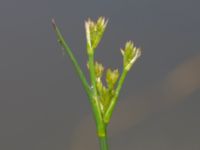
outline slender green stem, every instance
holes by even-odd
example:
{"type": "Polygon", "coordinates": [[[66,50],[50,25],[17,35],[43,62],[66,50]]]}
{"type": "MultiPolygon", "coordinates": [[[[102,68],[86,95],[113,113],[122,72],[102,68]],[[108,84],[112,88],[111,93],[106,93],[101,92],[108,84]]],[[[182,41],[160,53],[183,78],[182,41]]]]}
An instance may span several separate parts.
{"type": "Polygon", "coordinates": [[[109,150],[107,138],[107,132],[104,137],[99,137],[100,150],[109,150]]]}
{"type": "Polygon", "coordinates": [[[121,89],[124,81],[128,72],[128,71],[124,69],[118,83],[114,97],[113,97],[107,110],[105,113],[104,118],[104,123],[108,124],[112,115],[114,109],[119,95],[121,89]]]}
{"type": "MultiPolygon", "coordinates": [[[[105,135],[105,128],[102,115],[100,107],[100,103],[98,99],[96,87],[96,79],[95,75],[94,60],[94,54],[92,53],[88,53],[89,61],[89,65],[90,75],[92,87],[91,86],[92,96],[92,107],[94,115],[95,121],[96,121],[97,131],[98,136],[102,137],[103,136],[105,135]]],[[[90,48],[89,46],[88,48],[90,48]]]]}
{"type": "Polygon", "coordinates": [[[91,99],[92,109],[93,113],[96,124],[97,132],[98,137],[104,137],[106,133],[105,132],[105,125],[103,121],[103,118],[101,113],[99,101],[98,101],[97,97],[94,97],[92,101],[91,99]]]}
{"type": "Polygon", "coordinates": [[[95,96],[97,95],[96,84],[95,70],[94,65],[94,54],[90,54],[88,55],[89,59],[89,67],[90,75],[91,83],[92,87],[91,87],[93,92],[95,96]]]}
{"type": "Polygon", "coordinates": [[[77,74],[78,74],[80,79],[81,79],[83,86],[88,96],[90,96],[90,88],[88,83],[78,63],[74,56],[74,55],[68,45],[65,41],[61,33],[54,20],[52,20],[52,24],[56,33],[58,40],[58,41],[68,54],[76,70],[77,74]]]}

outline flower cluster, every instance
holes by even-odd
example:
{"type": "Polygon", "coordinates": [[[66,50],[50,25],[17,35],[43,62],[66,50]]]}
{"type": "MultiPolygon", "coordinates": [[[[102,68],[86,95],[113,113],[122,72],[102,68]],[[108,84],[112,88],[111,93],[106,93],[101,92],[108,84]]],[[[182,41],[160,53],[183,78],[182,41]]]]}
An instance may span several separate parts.
{"type": "Polygon", "coordinates": [[[94,53],[95,48],[97,47],[99,43],[102,38],[104,32],[108,22],[109,21],[104,19],[106,18],[103,17],[101,17],[95,22],[90,19],[88,19],[85,23],[86,35],[87,41],[87,45],[88,53],[94,53]]]}
{"type": "MultiPolygon", "coordinates": [[[[118,97],[116,95],[116,86],[115,86],[119,78],[119,73],[118,69],[113,70],[108,68],[106,71],[106,76],[105,78],[106,86],[103,85],[102,78],[104,70],[104,69],[103,65],[97,62],[96,61],[94,65],[95,83],[95,87],[97,92],[97,96],[100,103],[102,114],[104,114],[109,106],[114,97],[118,97]]],[[[108,22],[104,17],[100,17],[96,22],[92,21],[89,18],[85,23],[86,34],[87,44],[87,51],[89,55],[91,54],[93,55],[95,50],[97,47],[102,38],[104,32],[108,22]]],[[[123,56],[123,67],[125,71],[129,71],[132,66],[137,59],[141,54],[141,52],[140,48],[135,47],[135,46],[132,41],[128,41],[125,45],[125,48],[120,50],[123,56]]],[[[89,62],[88,65],[87,63],[89,71],[90,69],[89,62]]],[[[122,82],[121,84],[117,86],[122,86],[122,82]]],[[[121,77],[124,78],[126,77],[121,77]]]]}
{"type": "Polygon", "coordinates": [[[82,82],[84,88],[88,96],[94,111],[95,119],[96,117],[97,125],[98,135],[103,136],[106,134],[104,130],[109,122],[115,106],[122,86],[128,72],[131,68],[135,62],[141,55],[141,50],[135,46],[133,42],[129,41],[125,44],[125,47],[121,51],[123,58],[123,68],[122,73],[119,73],[118,69],[112,69],[108,68],[105,73],[105,86],[103,83],[102,79],[104,72],[104,66],[100,63],[94,61],[94,56],[95,50],[99,44],[105,31],[106,25],[107,27],[108,20],[103,17],[99,17],[96,22],[89,19],[85,22],[86,38],[87,43],[88,63],[88,67],[90,74],[90,78],[91,84],[89,84],[76,59],[68,45],[65,41],[61,33],[54,20],[52,20],[52,24],[57,36],[60,45],[65,49],[71,60],[82,82]]]}
{"type": "Polygon", "coordinates": [[[101,106],[101,110],[103,114],[105,113],[112,99],[115,94],[115,85],[118,79],[119,75],[119,73],[117,69],[115,70],[107,69],[106,72],[106,76],[105,78],[106,82],[106,86],[103,85],[102,78],[103,73],[104,69],[103,65],[97,62],[95,64],[96,83],[96,86],[98,94],[98,97],[100,101],[101,106]]]}
{"type": "Polygon", "coordinates": [[[125,70],[129,71],[132,66],[137,59],[138,58],[140,57],[141,53],[141,49],[136,47],[135,46],[133,42],[129,41],[125,44],[125,46],[124,50],[122,49],[121,48],[121,52],[123,56],[123,65],[125,70]]]}

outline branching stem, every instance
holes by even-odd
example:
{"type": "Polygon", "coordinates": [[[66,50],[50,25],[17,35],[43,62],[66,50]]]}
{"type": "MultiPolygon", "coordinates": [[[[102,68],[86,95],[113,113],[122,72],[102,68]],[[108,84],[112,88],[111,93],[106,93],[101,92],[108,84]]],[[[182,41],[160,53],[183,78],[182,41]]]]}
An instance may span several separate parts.
{"type": "Polygon", "coordinates": [[[64,38],[61,33],[54,20],[52,20],[52,24],[54,29],[56,33],[59,44],[63,47],[71,60],[80,79],[89,99],[92,109],[93,114],[96,124],[96,128],[100,146],[100,150],[109,150],[107,140],[107,134],[106,130],[115,107],[123,84],[128,72],[134,63],[141,53],[140,49],[135,47],[132,41],[127,42],[124,50],[121,50],[123,56],[124,62],[124,66],[123,71],[121,75],[117,84],[116,91],[114,86],[117,81],[118,77],[119,77],[118,70],[111,71],[109,68],[106,75],[106,80],[108,89],[101,84],[98,84],[97,79],[101,78],[103,70],[103,66],[98,64],[94,64],[94,54],[95,50],[99,43],[106,28],[107,22],[104,17],[100,17],[95,23],[89,19],[85,23],[87,43],[88,62],[90,75],[90,85],[88,82],[70,48],[66,42],[65,42],[64,38]],[[103,98],[100,96],[103,95],[103,98]],[[113,91],[112,93],[109,91],[113,91]],[[97,91],[98,88],[98,93],[97,91]]]}
{"type": "Polygon", "coordinates": [[[113,97],[107,110],[105,113],[104,118],[104,123],[108,124],[112,115],[114,109],[117,102],[118,97],[123,84],[128,72],[128,71],[124,69],[122,73],[118,82],[118,83],[114,97],[113,97]]]}

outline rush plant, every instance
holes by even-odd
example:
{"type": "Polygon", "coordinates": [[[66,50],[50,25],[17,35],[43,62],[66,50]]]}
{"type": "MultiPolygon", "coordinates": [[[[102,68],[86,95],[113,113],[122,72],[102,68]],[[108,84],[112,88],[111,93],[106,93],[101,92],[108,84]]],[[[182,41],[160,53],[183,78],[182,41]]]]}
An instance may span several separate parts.
{"type": "Polygon", "coordinates": [[[123,69],[121,75],[117,69],[111,69],[109,68],[105,71],[104,66],[100,63],[94,60],[95,51],[99,44],[101,40],[107,25],[108,21],[103,17],[99,17],[96,22],[89,19],[85,22],[85,27],[86,35],[88,60],[87,65],[89,71],[90,77],[90,82],[87,81],[85,76],[80,67],[72,51],[68,45],[65,41],[59,29],[54,20],[52,20],[52,24],[54,29],[57,36],[57,39],[59,43],[65,50],[72,62],[80,79],[88,97],[92,110],[93,115],[96,123],[96,128],[97,134],[99,141],[101,150],[108,150],[107,135],[106,131],[118,99],[121,88],[128,73],[135,62],[141,55],[141,50],[135,46],[133,42],[129,41],[125,44],[124,48],[121,51],[123,59],[123,69]],[[105,72],[105,80],[106,85],[103,84],[102,79],[104,72],[105,72]]]}

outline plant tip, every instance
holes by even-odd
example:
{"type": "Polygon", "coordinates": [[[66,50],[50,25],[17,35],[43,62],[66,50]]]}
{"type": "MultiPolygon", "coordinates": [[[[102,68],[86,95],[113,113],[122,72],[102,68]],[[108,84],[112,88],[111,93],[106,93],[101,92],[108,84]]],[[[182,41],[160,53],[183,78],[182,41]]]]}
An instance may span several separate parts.
{"type": "Polygon", "coordinates": [[[51,20],[53,28],[56,29],[56,23],[53,17],[52,20],[51,20]]]}

